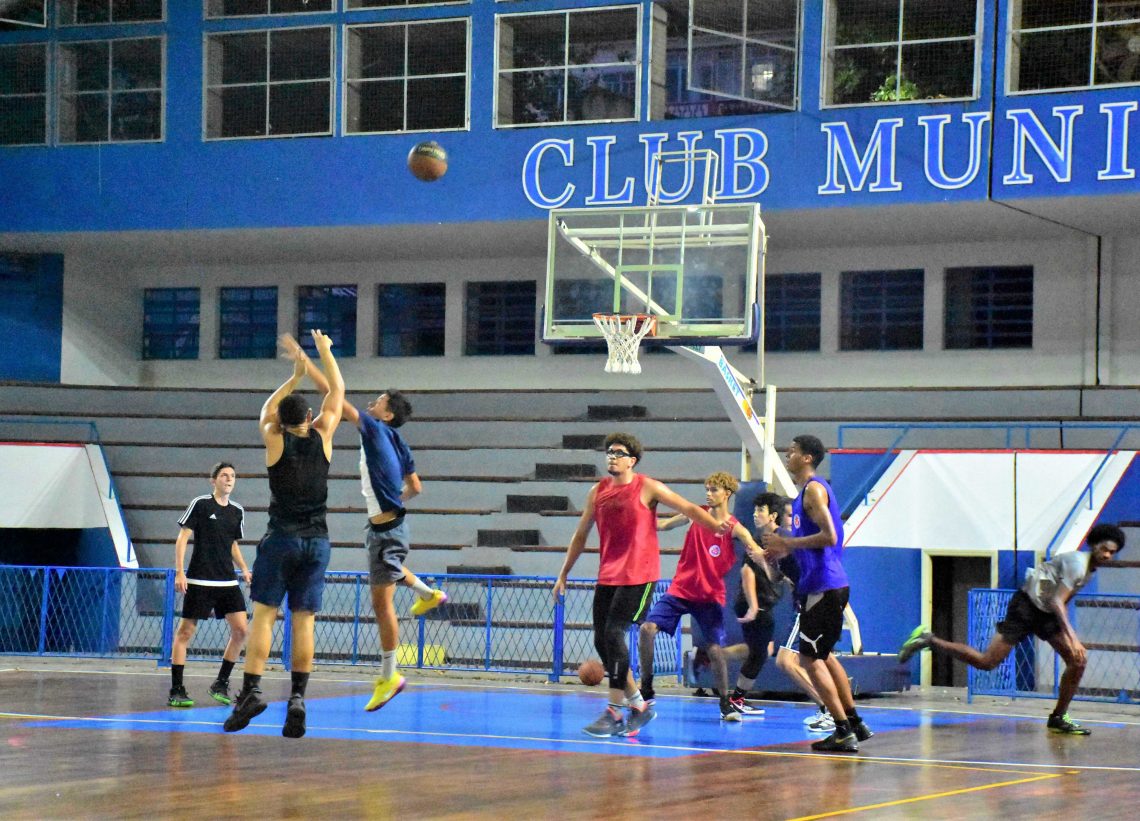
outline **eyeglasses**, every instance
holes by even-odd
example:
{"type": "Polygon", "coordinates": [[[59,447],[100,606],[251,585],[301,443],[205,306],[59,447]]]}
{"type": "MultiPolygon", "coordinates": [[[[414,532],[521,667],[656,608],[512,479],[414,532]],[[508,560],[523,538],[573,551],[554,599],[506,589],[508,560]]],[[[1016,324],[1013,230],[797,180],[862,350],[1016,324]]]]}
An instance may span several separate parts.
{"type": "Polygon", "coordinates": [[[631,454],[625,451],[613,449],[610,449],[605,452],[606,457],[615,459],[622,458],[627,458],[631,456],[631,454]]]}

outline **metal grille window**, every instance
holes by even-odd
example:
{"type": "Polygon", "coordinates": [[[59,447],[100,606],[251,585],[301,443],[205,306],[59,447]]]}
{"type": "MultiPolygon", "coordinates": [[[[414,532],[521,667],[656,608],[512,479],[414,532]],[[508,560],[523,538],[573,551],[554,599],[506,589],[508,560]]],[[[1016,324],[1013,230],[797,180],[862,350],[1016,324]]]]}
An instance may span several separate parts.
{"type": "Polygon", "coordinates": [[[945,349],[1032,348],[1033,317],[1033,266],[995,266],[950,268],[945,273],[945,349]]]}
{"type": "Polygon", "coordinates": [[[926,100],[969,99],[977,96],[977,49],[980,27],[979,2],[972,0],[829,0],[827,6],[824,104],[837,105],[926,100]]]}
{"type": "Polygon", "coordinates": [[[1020,0],[1014,3],[1011,31],[1009,90],[1013,92],[1083,88],[1140,83],[1140,3],[1135,0],[1020,0]]]}
{"type": "Polygon", "coordinates": [[[151,288],[144,291],[143,359],[153,360],[164,359],[198,359],[199,348],[200,292],[198,288],[151,288]]]}
{"type": "Polygon", "coordinates": [[[444,21],[351,26],[346,29],[345,106],[345,133],[373,133],[430,130],[462,129],[468,125],[468,63],[469,20],[448,20],[444,21]]]}
{"type": "Polygon", "coordinates": [[[333,341],[333,352],[337,357],[356,356],[357,287],[353,285],[338,286],[302,286],[298,289],[297,338],[304,349],[312,355],[316,355],[310,332],[311,329],[321,329],[333,341]]]}
{"type": "Polygon", "coordinates": [[[841,274],[840,312],[841,316],[840,349],[847,351],[870,350],[917,350],[923,347],[924,270],[920,269],[903,270],[849,271],[841,274]]]}
{"type": "Polygon", "coordinates": [[[58,138],[61,143],[93,143],[161,140],[163,135],[163,39],[159,37],[59,43],[57,60],[58,138]]]}
{"type": "Polygon", "coordinates": [[[347,10],[402,7],[411,6],[440,5],[472,2],[469,0],[346,0],[346,6],[347,10]]]}
{"type": "Polygon", "coordinates": [[[640,9],[636,7],[616,7],[543,14],[502,15],[497,18],[497,105],[495,122],[497,126],[539,125],[568,122],[593,122],[636,120],[640,105],[640,9]]]}
{"type": "Polygon", "coordinates": [[[820,323],[821,277],[820,273],[795,273],[766,276],[764,281],[765,341],[765,350],[772,352],[818,351],[820,347],[820,323]]]}
{"type": "Polygon", "coordinates": [[[205,106],[206,135],[208,139],[313,135],[329,135],[332,129],[332,28],[313,27],[207,35],[205,106]]]}
{"type": "Polygon", "coordinates": [[[206,0],[206,18],[215,18],[294,14],[328,12],[333,10],[333,0],[206,0]]]}
{"type": "Polygon", "coordinates": [[[446,288],[444,283],[408,283],[404,284],[381,284],[378,289],[378,329],[377,352],[378,356],[443,356],[445,352],[445,304],[446,288]]]}
{"type": "Polygon", "coordinates": [[[41,145],[47,143],[47,47],[43,43],[0,47],[0,145],[41,145]]]}
{"type": "Polygon", "coordinates": [[[466,289],[466,327],[464,355],[533,355],[535,351],[536,317],[536,282],[494,281],[490,282],[468,282],[466,289]]]}
{"type": "Polygon", "coordinates": [[[62,0],[59,7],[59,26],[77,26],[112,23],[130,23],[164,20],[163,0],[62,0]]]}
{"type": "Polygon", "coordinates": [[[278,289],[274,287],[229,287],[220,289],[219,359],[273,359],[276,355],[278,289]]]}

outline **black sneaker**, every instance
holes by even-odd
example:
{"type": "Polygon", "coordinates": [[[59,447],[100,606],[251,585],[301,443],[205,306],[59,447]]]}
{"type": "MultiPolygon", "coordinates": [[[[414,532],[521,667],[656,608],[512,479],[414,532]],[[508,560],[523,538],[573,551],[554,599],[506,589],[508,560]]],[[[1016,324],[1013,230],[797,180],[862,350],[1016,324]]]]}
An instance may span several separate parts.
{"type": "Polygon", "coordinates": [[[1091,730],[1071,720],[1067,713],[1062,715],[1050,715],[1047,724],[1047,728],[1050,732],[1062,734],[1086,736],[1091,734],[1091,730]]]}
{"type": "Polygon", "coordinates": [[[868,727],[862,719],[852,722],[852,730],[857,741],[862,742],[867,740],[874,736],[873,731],[868,727]]]}
{"type": "Polygon", "coordinates": [[[306,729],[305,723],[306,719],[306,709],[303,697],[295,694],[289,698],[286,719],[282,729],[282,736],[289,738],[299,738],[305,735],[306,729]]]}
{"type": "Polygon", "coordinates": [[[225,721],[223,727],[226,732],[235,732],[246,728],[252,719],[261,714],[269,705],[261,699],[261,691],[255,688],[239,695],[232,713],[225,721]]]}
{"type": "Polygon", "coordinates": [[[742,714],[732,703],[727,697],[720,700],[720,715],[722,721],[734,722],[738,722],[742,721],[742,714]]]}
{"type": "Polygon", "coordinates": [[[228,682],[218,679],[213,682],[208,691],[209,695],[217,702],[227,706],[232,704],[232,700],[228,690],[228,682]]]}
{"type": "Polygon", "coordinates": [[[852,732],[843,735],[837,730],[829,736],[819,741],[814,742],[811,746],[813,750],[821,752],[834,752],[855,753],[859,750],[855,734],[852,732]]]}
{"type": "Polygon", "coordinates": [[[186,708],[193,707],[195,703],[188,694],[184,686],[177,686],[170,689],[168,700],[168,707],[186,708]]]}

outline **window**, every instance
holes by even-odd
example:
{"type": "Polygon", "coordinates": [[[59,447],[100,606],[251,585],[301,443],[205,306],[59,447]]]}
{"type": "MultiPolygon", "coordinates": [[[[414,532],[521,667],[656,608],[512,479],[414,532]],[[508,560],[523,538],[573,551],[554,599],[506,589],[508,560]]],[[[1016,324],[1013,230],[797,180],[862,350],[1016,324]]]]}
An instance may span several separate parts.
{"type": "Polygon", "coordinates": [[[314,28],[296,28],[208,35],[206,53],[206,138],[272,137],[331,134],[332,30],[327,27],[314,28]]]}
{"type": "Polygon", "coordinates": [[[639,106],[640,64],[639,10],[636,6],[542,14],[511,15],[498,17],[498,57],[496,126],[506,126],[637,119],[639,106]]]}
{"type": "Polygon", "coordinates": [[[1032,348],[1033,313],[1033,266],[995,266],[950,268],[945,271],[945,349],[962,349],[1032,348]]]}
{"type": "Polygon", "coordinates": [[[466,316],[465,355],[533,355],[535,351],[536,317],[536,282],[495,281],[491,282],[468,282],[466,289],[466,316]]]}
{"type": "Polygon", "coordinates": [[[1077,88],[1140,83],[1140,3],[1135,0],[1020,0],[1014,7],[1011,30],[1010,63],[1010,90],[1014,92],[1077,88]]]}
{"type": "Polygon", "coordinates": [[[870,350],[900,350],[921,349],[923,345],[923,319],[924,273],[921,269],[905,270],[854,271],[842,273],[840,303],[841,320],[840,337],[840,349],[847,351],[870,350]]]}
{"type": "Polygon", "coordinates": [[[820,347],[820,323],[821,277],[820,273],[794,273],[766,276],[764,283],[765,305],[765,350],[769,352],[789,352],[818,351],[820,347]]]}
{"type": "Polygon", "coordinates": [[[382,356],[443,356],[445,340],[445,301],[446,289],[444,283],[409,283],[405,284],[381,284],[378,289],[378,326],[377,355],[382,356]]]}
{"type": "Polygon", "coordinates": [[[470,2],[470,0],[347,0],[346,6],[348,10],[400,7],[462,3],[470,2]]]}
{"type": "Polygon", "coordinates": [[[824,103],[834,105],[977,97],[975,70],[979,22],[978,3],[974,0],[927,0],[921,3],[910,0],[829,0],[828,11],[824,103]]]}
{"type": "Polygon", "coordinates": [[[199,352],[199,326],[200,292],[198,288],[151,288],[144,291],[143,359],[153,360],[166,359],[197,359],[199,352]]]}
{"type": "Polygon", "coordinates": [[[206,18],[216,18],[250,16],[328,12],[333,10],[333,0],[206,0],[206,18]]]}
{"type": "Polygon", "coordinates": [[[296,337],[302,346],[312,355],[316,354],[310,333],[310,329],[320,329],[333,340],[333,353],[339,357],[356,355],[356,327],[357,287],[353,285],[337,286],[301,286],[298,290],[298,321],[296,337]]]}
{"type": "Polygon", "coordinates": [[[59,43],[58,48],[58,138],[61,143],[100,143],[162,140],[163,127],[163,42],[161,37],[59,43]]]}
{"type": "MultiPolygon", "coordinates": [[[[594,313],[612,308],[614,287],[613,281],[609,279],[599,279],[569,278],[555,281],[553,303],[557,308],[557,314],[560,320],[579,320],[590,322],[594,313]]],[[[551,351],[556,355],[597,354],[606,350],[606,342],[599,340],[572,345],[553,345],[551,351]]]]}
{"type": "Polygon", "coordinates": [[[128,23],[152,21],[160,21],[164,19],[163,0],[62,0],[59,7],[59,25],[64,26],[86,25],[112,23],[128,23]]]}
{"type": "Polygon", "coordinates": [[[349,26],[346,35],[346,133],[373,133],[466,128],[468,121],[468,20],[349,26]]]}
{"type": "Polygon", "coordinates": [[[278,291],[276,287],[229,287],[220,289],[219,359],[273,359],[276,355],[278,291]]]}
{"type": "Polygon", "coordinates": [[[43,43],[0,47],[0,145],[41,145],[47,142],[46,110],[47,106],[47,47],[43,43]]]}

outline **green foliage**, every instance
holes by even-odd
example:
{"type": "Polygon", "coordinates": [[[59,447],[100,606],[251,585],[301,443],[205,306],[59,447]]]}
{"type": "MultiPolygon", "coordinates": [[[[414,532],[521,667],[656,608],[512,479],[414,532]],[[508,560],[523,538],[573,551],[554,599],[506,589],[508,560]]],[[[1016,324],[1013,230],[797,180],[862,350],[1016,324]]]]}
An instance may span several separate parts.
{"type": "Polygon", "coordinates": [[[889,75],[880,87],[872,93],[871,100],[877,102],[889,102],[921,99],[923,95],[916,84],[904,78],[900,79],[898,75],[889,75]]]}

